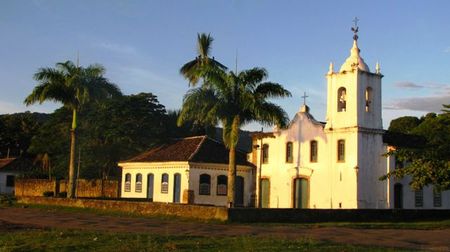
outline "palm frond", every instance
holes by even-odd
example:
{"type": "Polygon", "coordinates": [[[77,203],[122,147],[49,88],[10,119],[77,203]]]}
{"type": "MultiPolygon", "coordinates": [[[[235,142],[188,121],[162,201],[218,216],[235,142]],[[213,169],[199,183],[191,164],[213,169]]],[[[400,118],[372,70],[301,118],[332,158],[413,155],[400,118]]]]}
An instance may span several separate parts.
{"type": "Polygon", "coordinates": [[[277,83],[269,82],[265,82],[260,84],[256,87],[256,88],[254,92],[255,96],[259,97],[260,99],[273,98],[278,98],[291,97],[291,93],[287,90],[281,85],[277,83]]]}

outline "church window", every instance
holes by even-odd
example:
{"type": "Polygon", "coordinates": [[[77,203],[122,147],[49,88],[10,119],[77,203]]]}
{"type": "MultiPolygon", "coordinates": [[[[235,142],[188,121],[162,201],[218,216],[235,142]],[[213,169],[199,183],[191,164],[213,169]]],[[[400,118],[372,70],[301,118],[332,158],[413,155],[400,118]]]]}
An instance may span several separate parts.
{"type": "Polygon", "coordinates": [[[346,89],[344,87],[340,87],[338,90],[338,100],[337,102],[338,112],[345,112],[346,110],[346,89]]]}
{"type": "Polygon", "coordinates": [[[223,175],[219,175],[217,178],[217,195],[227,195],[227,176],[223,175]]]}
{"type": "Polygon", "coordinates": [[[167,173],[163,173],[165,174],[162,174],[161,181],[161,193],[167,194],[168,193],[168,189],[169,175],[167,173]]]}
{"type": "Polygon", "coordinates": [[[433,190],[433,206],[436,207],[442,207],[442,193],[439,191],[433,190]]]}
{"type": "Polygon", "coordinates": [[[370,87],[368,87],[365,92],[365,111],[368,112],[370,111],[372,100],[372,88],[370,87]]]}
{"type": "Polygon", "coordinates": [[[269,146],[268,144],[264,144],[263,146],[262,153],[262,160],[264,164],[267,164],[269,160],[269,146]]]}
{"type": "Polygon", "coordinates": [[[210,194],[211,176],[207,174],[201,174],[200,177],[199,191],[199,195],[210,195],[210,194]]]}
{"type": "Polygon", "coordinates": [[[338,153],[338,159],[337,157],[338,162],[345,162],[345,140],[338,140],[338,151],[337,155],[338,153]]]}
{"type": "Polygon", "coordinates": [[[318,158],[318,145],[317,141],[314,140],[310,142],[310,162],[314,163],[317,162],[318,158]]]}
{"type": "Polygon", "coordinates": [[[415,207],[423,207],[423,189],[420,189],[415,191],[415,207]]]}
{"type": "Polygon", "coordinates": [[[288,142],[287,144],[286,142],[286,163],[292,163],[293,161],[293,144],[292,142],[288,142]]]}
{"type": "Polygon", "coordinates": [[[124,191],[126,192],[130,192],[131,190],[131,174],[129,173],[128,172],[125,176],[125,186],[124,191]]]}
{"type": "Polygon", "coordinates": [[[140,192],[138,193],[142,192],[142,174],[138,173],[136,176],[135,191],[136,192],[140,192]]]}

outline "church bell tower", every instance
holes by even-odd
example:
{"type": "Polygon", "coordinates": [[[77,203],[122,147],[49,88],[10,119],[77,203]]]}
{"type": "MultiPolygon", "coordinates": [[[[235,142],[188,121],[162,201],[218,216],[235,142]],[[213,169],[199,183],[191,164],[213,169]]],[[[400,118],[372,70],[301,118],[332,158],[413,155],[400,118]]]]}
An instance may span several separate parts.
{"type": "Polygon", "coordinates": [[[380,72],[380,68],[377,62],[375,72],[371,72],[368,66],[360,55],[360,50],[358,47],[358,27],[356,25],[351,29],[354,33],[353,40],[353,45],[350,51],[350,55],[343,64],[338,72],[334,71],[333,63],[330,63],[330,67],[326,76],[328,85],[327,108],[327,120],[326,129],[330,129],[356,127],[371,129],[382,129],[381,102],[381,80],[383,76],[380,72]]]}
{"type": "Polygon", "coordinates": [[[350,55],[341,66],[339,71],[335,71],[332,62],[326,75],[327,81],[327,115],[325,129],[327,137],[331,171],[330,177],[333,188],[331,198],[331,208],[381,208],[385,207],[384,186],[380,185],[378,178],[384,174],[385,170],[382,156],[384,152],[382,137],[383,133],[382,118],[381,80],[383,76],[380,72],[380,65],[376,63],[375,72],[371,72],[368,66],[361,57],[358,45],[358,34],[357,18],[352,28],[353,34],[353,44],[350,50],[350,55]]]}

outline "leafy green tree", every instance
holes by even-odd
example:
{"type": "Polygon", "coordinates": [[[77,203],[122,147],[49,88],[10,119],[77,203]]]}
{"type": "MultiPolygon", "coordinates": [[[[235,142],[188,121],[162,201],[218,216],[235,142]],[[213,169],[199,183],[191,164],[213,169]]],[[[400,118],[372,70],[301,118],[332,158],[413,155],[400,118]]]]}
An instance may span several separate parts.
{"type": "Polygon", "coordinates": [[[235,157],[240,128],[246,124],[255,121],[268,125],[272,124],[276,124],[282,127],[286,126],[288,122],[288,117],[281,107],[267,100],[271,98],[286,97],[291,96],[290,92],[283,88],[280,84],[271,82],[263,82],[267,77],[267,73],[265,69],[259,68],[252,69],[243,71],[237,74],[217,69],[212,69],[204,73],[205,82],[202,87],[192,89],[185,95],[181,112],[179,116],[178,123],[180,125],[187,121],[191,120],[195,123],[203,124],[216,125],[220,122],[223,127],[223,141],[229,150],[228,187],[228,205],[233,206],[235,195],[236,162],[235,157]]]}
{"type": "Polygon", "coordinates": [[[394,132],[405,133],[409,133],[409,132],[420,124],[420,119],[416,117],[410,116],[405,116],[392,120],[389,127],[389,131],[394,132]]]}
{"type": "Polygon", "coordinates": [[[31,139],[36,133],[48,116],[47,114],[25,112],[21,113],[0,115],[0,158],[5,157],[9,154],[10,157],[17,157],[25,154],[30,144],[31,139]]]}
{"type": "Polygon", "coordinates": [[[105,179],[112,175],[117,175],[117,163],[118,161],[127,159],[151,147],[165,142],[168,137],[167,124],[166,126],[167,117],[165,107],[160,104],[156,96],[150,93],[141,93],[136,95],[123,96],[122,98],[98,103],[91,104],[83,111],[82,115],[84,119],[80,127],[80,131],[83,132],[81,141],[82,173],[82,177],[100,177],[105,179]]]}
{"type": "Polygon", "coordinates": [[[200,33],[202,34],[197,34],[197,49],[198,55],[195,59],[188,62],[181,67],[180,72],[185,78],[189,80],[189,82],[192,86],[196,85],[201,77],[203,72],[209,68],[216,68],[226,70],[227,68],[219,62],[209,56],[213,39],[210,34],[206,35],[205,33],[200,33]]]}
{"type": "MultiPolygon", "coordinates": [[[[79,114],[80,122],[77,129],[78,133],[78,151],[76,155],[76,160],[80,160],[80,177],[89,179],[100,178],[107,179],[118,175],[117,161],[125,160],[147,149],[164,142],[173,135],[168,129],[175,127],[176,121],[169,121],[164,106],[158,102],[157,97],[150,93],[141,93],[136,95],[127,95],[113,99],[109,99],[85,104],[79,114]]],[[[55,111],[50,118],[40,129],[37,135],[33,138],[30,150],[33,154],[48,154],[52,176],[59,178],[67,177],[67,166],[68,158],[66,151],[70,145],[70,139],[67,133],[69,126],[66,122],[71,119],[69,110],[64,107],[55,111]]],[[[47,173],[39,175],[47,178],[47,173]]],[[[41,168],[47,172],[46,168],[41,168]]]]}
{"type": "MultiPolygon", "coordinates": [[[[409,119],[401,120],[402,118],[396,119],[394,125],[396,130],[400,128],[404,129],[404,132],[399,132],[403,137],[402,141],[396,141],[393,145],[397,148],[387,154],[391,155],[395,155],[398,161],[409,163],[404,167],[393,171],[381,178],[384,179],[391,176],[398,178],[408,175],[413,178],[410,184],[413,189],[418,189],[428,185],[432,185],[438,190],[446,190],[450,189],[450,112],[445,112],[437,115],[433,113],[428,114],[420,119],[414,120],[409,119]],[[420,121],[417,126],[411,127],[410,121],[420,121]],[[404,126],[398,124],[398,122],[405,122],[404,126]]],[[[388,132],[392,130],[390,127],[388,132]]]]}
{"type": "Polygon", "coordinates": [[[91,65],[86,68],[74,65],[70,60],[65,62],[56,64],[56,68],[40,68],[34,77],[38,84],[24,102],[27,106],[39,102],[40,104],[46,101],[52,101],[61,102],[64,106],[72,111],[71,141],[70,148],[69,171],[69,183],[67,197],[74,198],[75,186],[74,168],[75,160],[75,152],[77,121],[77,114],[83,105],[88,102],[121,95],[119,88],[115,85],[111,83],[104,77],[105,69],[99,65],[91,65]]]}

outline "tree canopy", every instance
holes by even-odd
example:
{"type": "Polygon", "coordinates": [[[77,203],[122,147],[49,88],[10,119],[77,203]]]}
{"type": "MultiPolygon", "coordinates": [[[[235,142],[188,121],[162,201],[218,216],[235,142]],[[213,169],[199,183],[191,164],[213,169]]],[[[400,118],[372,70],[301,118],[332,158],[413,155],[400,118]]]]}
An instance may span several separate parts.
{"type": "MultiPolygon", "coordinates": [[[[392,121],[388,131],[391,140],[395,139],[395,141],[387,141],[396,148],[387,154],[390,155],[395,155],[397,161],[408,163],[403,168],[395,169],[381,179],[391,176],[400,178],[408,175],[412,177],[411,186],[415,190],[432,184],[437,190],[446,190],[450,189],[450,111],[444,109],[442,114],[430,113],[421,118],[409,117],[401,117],[392,121]],[[402,137],[396,137],[399,133],[402,137]]],[[[444,105],[444,108],[449,108],[449,105],[444,105]]]]}

